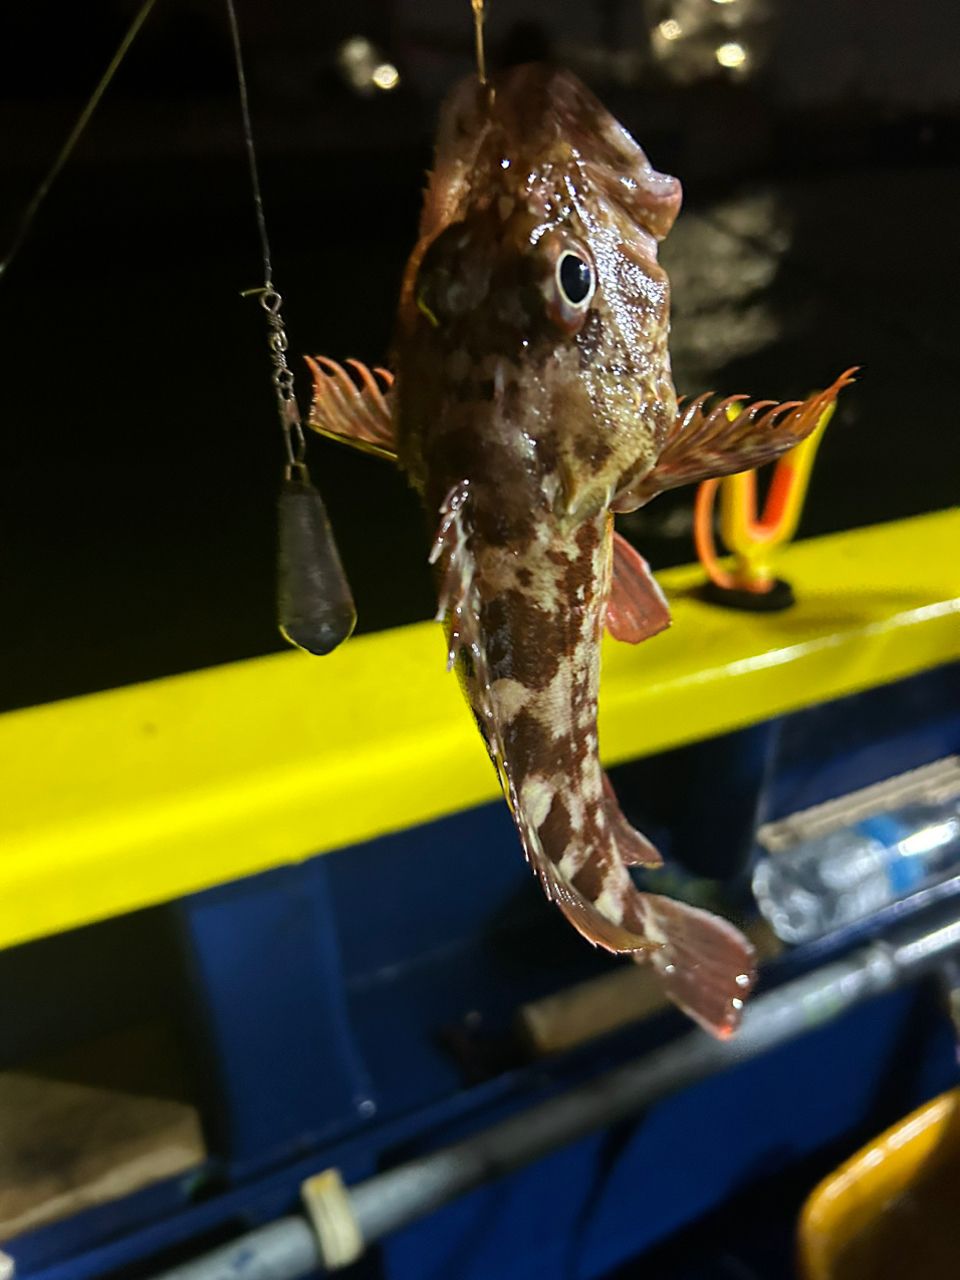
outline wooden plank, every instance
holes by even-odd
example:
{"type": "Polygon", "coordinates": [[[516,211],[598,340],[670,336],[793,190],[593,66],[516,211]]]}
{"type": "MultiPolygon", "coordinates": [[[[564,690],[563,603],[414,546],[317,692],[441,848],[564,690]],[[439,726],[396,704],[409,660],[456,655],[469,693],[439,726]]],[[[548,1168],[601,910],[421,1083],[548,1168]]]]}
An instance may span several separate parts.
{"type": "Polygon", "coordinates": [[[138,1190],[150,1184],[202,1164],[206,1151],[197,1109],[187,1099],[167,1095],[172,1074],[161,1070],[169,1060],[169,1040],[156,1030],[116,1036],[28,1068],[0,1073],[0,1241],[138,1190]]]}

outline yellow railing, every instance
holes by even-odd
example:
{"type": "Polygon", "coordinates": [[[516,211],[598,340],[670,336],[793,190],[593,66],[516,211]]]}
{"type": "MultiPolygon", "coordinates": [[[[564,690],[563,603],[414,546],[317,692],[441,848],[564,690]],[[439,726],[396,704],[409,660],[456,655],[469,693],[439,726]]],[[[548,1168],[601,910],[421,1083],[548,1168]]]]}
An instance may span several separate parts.
{"type": "MultiPolygon", "coordinates": [[[[495,798],[499,788],[453,677],[444,672],[444,642],[439,626],[425,623],[355,639],[331,656],[317,660],[293,651],[0,716],[0,947],[42,936],[434,819],[495,798]]],[[[793,584],[799,603],[784,614],[741,614],[701,603],[690,592],[703,575],[696,566],[661,574],[675,617],[670,631],[637,647],[607,642],[602,688],[601,747],[608,764],[637,757],[890,681],[960,658],[960,511],[956,510],[795,544],[783,551],[777,570],[793,584]]]]}

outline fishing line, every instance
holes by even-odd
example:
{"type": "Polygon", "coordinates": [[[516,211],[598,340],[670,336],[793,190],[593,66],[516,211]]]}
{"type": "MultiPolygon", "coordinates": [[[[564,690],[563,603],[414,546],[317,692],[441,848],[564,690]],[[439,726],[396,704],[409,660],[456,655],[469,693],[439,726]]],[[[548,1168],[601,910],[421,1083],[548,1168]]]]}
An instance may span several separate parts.
{"type": "Polygon", "coordinates": [[[277,608],[279,630],[289,642],[319,656],[330,652],[351,634],[356,621],[355,607],[320,492],[311,483],[306,457],[306,445],[292,374],[286,359],[288,341],[282,317],[283,299],[273,284],[273,269],[249,105],[248,90],[234,0],[226,1],[239,93],[245,145],[264,272],[264,285],[243,292],[243,296],[258,296],[267,319],[273,381],[287,459],[278,500],[278,553],[277,608]]]}
{"type": "Polygon", "coordinates": [[[474,22],[475,49],[478,80],[481,85],[485,85],[487,81],[486,73],[484,39],[484,0],[471,0],[471,5],[473,12],[474,22]]]}
{"type": "Polygon", "coordinates": [[[87,126],[106,90],[124,59],[128,51],[155,4],[157,0],[145,0],[132,22],[106,69],[51,166],[22,215],[11,246],[6,257],[0,264],[0,278],[5,274],[27,236],[41,206],[49,191],[87,126]]]}

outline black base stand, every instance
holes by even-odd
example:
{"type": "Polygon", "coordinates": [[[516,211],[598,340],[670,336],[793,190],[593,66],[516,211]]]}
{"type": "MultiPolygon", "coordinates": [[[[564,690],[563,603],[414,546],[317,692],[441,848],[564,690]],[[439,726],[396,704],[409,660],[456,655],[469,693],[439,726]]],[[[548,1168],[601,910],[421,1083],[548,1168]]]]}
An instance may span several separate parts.
{"type": "Polygon", "coordinates": [[[770,589],[763,592],[757,592],[741,589],[721,587],[709,580],[699,588],[697,594],[705,601],[728,608],[754,612],[778,612],[791,607],[795,602],[795,596],[789,583],[781,579],[776,579],[770,589]]]}

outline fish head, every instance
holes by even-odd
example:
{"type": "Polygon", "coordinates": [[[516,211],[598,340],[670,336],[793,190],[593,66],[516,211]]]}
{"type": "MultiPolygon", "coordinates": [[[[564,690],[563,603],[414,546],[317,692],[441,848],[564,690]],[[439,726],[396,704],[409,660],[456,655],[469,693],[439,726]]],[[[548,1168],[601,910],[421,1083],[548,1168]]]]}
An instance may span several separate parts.
{"type": "Polygon", "coordinates": [[[668,355],[669,283],[657,260],[657,246],[676,216],[682,195],[677,179],[655,172],[638,144],[573,75],[540,66],[513,68],[482,86],[474,77],[457,88],[442,112],[435,167],[425,199],[419,239],[405,275],[397,337],[399,459],[419,488],[439,493],[467,478],[475,493],[488,491],[501,509],[542,505],[567,521],[595,514],[628,479],[651,468],[676,408],[668,355]]]}

